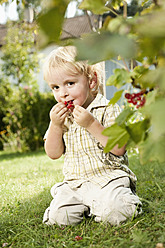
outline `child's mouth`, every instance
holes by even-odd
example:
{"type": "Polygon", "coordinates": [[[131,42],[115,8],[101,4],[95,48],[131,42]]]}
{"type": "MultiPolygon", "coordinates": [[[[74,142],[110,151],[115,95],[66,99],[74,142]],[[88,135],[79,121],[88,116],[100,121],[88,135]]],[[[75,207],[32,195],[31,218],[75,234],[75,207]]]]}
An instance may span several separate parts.
{"type": "Polygon", "coordinates": [[[69,100],[71,101],[65,101],[64,103],[68,109],[73,108],[74,107],[73,100],[69,100]]]}

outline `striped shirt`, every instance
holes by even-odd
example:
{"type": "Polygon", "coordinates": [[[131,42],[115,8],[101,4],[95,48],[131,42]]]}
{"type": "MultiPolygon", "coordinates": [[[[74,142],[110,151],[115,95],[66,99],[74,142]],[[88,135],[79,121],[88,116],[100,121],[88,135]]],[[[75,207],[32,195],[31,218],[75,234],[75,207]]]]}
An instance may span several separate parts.
{"type": "MultiPolygon", "coordinates": [[[[128,176],[131,180],[132,189],[134,189],[135,191],[136,177],[132,171],[128,167],[128,162],[127,155],[119,156],[114,155],[111,153],[103,153],[103,147],[85,128],[78,125],[74,120],[73,116],[71,115],[65,119],[63,136],[65,147],[63,172],[64,176],[64,180],[73,188],[80,186],[83,182],[88,181],[100,185],[100,187],[103,187],[111,181],[118,178],[128,176]]],[[[108,105],[108,101],[105,97],[100,94],[98,94],[91,104],[88,106],[87,110],[91,112],[95,118],[105,127],[111,126],[120,112],[120,108],[117,104],[113,105],[108,105]]]]}

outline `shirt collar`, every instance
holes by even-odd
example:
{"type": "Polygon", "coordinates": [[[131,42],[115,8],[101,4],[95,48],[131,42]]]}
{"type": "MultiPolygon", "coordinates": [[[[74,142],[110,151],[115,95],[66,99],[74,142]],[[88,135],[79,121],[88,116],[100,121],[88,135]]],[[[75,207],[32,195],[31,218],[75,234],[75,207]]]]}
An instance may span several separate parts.
{"type": "Polygon", "coordinates": [[[95,98],[87,108],[88,111],[90,111],[94,108],[100,107],[100,106],[104,107],[108,105],[109,101],[102,95],[98,93],[96,97],[95,98]]]}

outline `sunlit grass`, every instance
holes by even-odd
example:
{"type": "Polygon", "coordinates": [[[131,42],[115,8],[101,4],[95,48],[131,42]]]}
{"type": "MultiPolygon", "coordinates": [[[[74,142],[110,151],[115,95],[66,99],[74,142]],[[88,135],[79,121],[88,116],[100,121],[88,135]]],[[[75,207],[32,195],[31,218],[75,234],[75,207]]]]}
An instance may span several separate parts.
{"type": "Polygon", "coordinates": [[[50,188],[57,182],[63,179],[62,171],[63,157],[55,161],[49,159],[45,154],[43,150],[24,154],[14,153],[10,153],[0,152],[0,238],[0,247],[25,248],[38,247],[36,248],[47,247],[51,248],[54,247],[98,247],[102,248],[106,247],[113,248],[155,248],[157,243],[163,243],[164,239],[164,228],[165,218],[164,212],[165,206],[164,202],[165,172],[164,164],[159,164],[155,162],[149,163],[145,165],[140,165],[137,155],[130,155],[130,168],[134,171],[138,178],[137,188],[137,192],[143,202],[143,214],[134,220],[126,223],[118,227],[114,227],[100,223],[96,223],[91,219],[84,220],[81,224],[73,227],[59,228],[58,226],[48,227],[42,223],[43,213],[48,206],[52,198],[50,194],[50,188]],[[83,238],[80,240],[75,240],[76,235],[83,238]]]}

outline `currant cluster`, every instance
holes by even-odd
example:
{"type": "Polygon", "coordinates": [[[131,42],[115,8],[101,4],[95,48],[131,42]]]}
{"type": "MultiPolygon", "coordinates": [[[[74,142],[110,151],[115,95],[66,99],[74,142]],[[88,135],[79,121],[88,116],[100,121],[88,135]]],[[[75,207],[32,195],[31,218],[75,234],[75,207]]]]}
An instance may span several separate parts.
{"type": "Polygon", "coordinates": [[[69,102],[65,101],[64,103],[68,109],[70,109],[74,107],[73,100],[67,101],[69,102]]]}
{"type": "Polygon", "coordinates": [[[133,94],[127,93],[125,94],[125,98],[126,98],[128,103],[131,103],[136,106],[137,109],[141,107],[145,104],[146,100],[145,95],[144,97],[145,91],[143,90],[137,93],[131,93],[133,94]]]}

